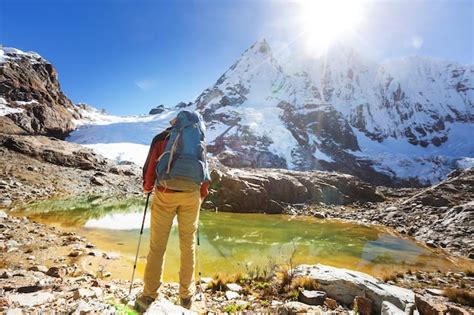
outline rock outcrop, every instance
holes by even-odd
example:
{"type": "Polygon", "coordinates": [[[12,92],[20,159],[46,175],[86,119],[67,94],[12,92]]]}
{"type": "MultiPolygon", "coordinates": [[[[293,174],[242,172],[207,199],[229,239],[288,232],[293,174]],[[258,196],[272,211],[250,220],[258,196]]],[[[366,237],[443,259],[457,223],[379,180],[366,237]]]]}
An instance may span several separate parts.
{"type": "Polygon", "coordinates": [[[135,165],[120,165],[97,154],[93,151],[82,146],[57,139],[43,136],[19,135],[8,135],[0,134],[0,206],[10,206],[14,201],[19,202],[27,201],[34,199],[84,193],[103,194],[135,194],[141,192],[141,169],[135,165]]]}
{"type": "Polygon", "coordinates": [[[449,207],[459,206],[461,200],[467,203],[474,200],[474,168],[470,168],[466,169],[460,169],[448,174],[447,179],[433,186],[423,190],[419,193],[407,199],[403,203],[403,205],[407,205],[411,203],[418,203],[427,206],[440,208],[441,207],[449,207]]]}
{"type": "Polygon", "coordinates": [[[159,105],[153,108],[149,111],[149,115],[156,115],[161,113],[165,111],[166,109],[164,105],[162,104],[160,105],[159,105]]]}
{"type": "Polygon", "coordinates": [[[93,151],[80,145],[59,140],[55,138],[51,138],[43,136],[32,136],[0,135],[0,145],[14,151],[34,158],[38,160],[62,166],[71,167],[87,170],[95,169],[98,170],[103,170],[107,164],[107,160],[93,151]]]}
{"type": "Polygon", "coordinates": [[[347,305],[351,304],[357,296],[369,298],[372,301],[376,312],[380,313],[383,301],[388,301],[400,309],[405,311],[405,307],[414,302],[414,293],[410,290],[387,284],[374,278],[364,273],[345,269],[341,269],[318,264],[319,265],[301,265],[296,268],[295,275],[308,277],[318,282],[320,289],[326,292],[328,296],[338,301],[347,305]]]}
{"type": "Polygon", "coordinates": [[[277,169],[224,169],[217,169],[211,172],[212,182],[212,187],[208,205],[216,207],[219,211],[236,212],[252,212],[283,213],[286,205],[293,204],[309,203],[316,204],[322,203],[327,204],[347,204],[357,201],[362,203],[370,201],[374,202],[383,200],[383,196],[376,192],[376,188],[350,175],[315,171],[311,172],[302,172],[277,169]]]}
{"type": "Polygon", "coordinates": [[[17,110],[5,116],[29,134],[39,134],[62,138],[75,128],[73,119],[80,118],[72,103],[61,90],[57,73],[53,65],[34,52],[26,53],[13,48],[0,48],[0,100],[3,106],[17,110]]]}

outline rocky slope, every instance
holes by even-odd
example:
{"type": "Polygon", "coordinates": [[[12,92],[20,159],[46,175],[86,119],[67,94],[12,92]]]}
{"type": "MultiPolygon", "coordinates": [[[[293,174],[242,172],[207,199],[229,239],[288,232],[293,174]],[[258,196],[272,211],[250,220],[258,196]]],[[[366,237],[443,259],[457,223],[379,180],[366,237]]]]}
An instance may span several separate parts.
{"type": "Polygon", "coordinates": [[[210,151],[228,166],[240,167],[244,166],[290,168],[302,170],[322,169],[343,171],[378,184],[410,184],[410,180],[426,183],[438,181],[459,164],[465,163],[474,153],[474,143],[462,134],[474,133],[474,67],[417,57],[379,63],[373,62],[347,47],[336,45],[320,58],[299,57],[296,53],[288,60],[274,54],[266,41],[262,40],[253,45],[209,88],[198,97],[194,105],[204,116],[209,127],[210,151]]]}
{"type": "Polygon", "coordinates": [[[39,134],[63,138],[76,127],[72,120],[80,117],[71,101],[65,95],[62,91],[58,79],[58,75],[53,65],[34,52],[25,53],[17,49],[1,47],[0,52],[0,116],[2,116],[2,130],[5,124],[10,124],[9,120],[30,134],[39,134]]]}
{"type": "Polygon", "coordinates": [[[355,220],[368,224],[380,224],[397,229],[400,233],[408,235],[426,243],[428,246],[446,249],[451,253],[468,257],[474,260],[474,241],[472,237],[474,230],[474,167],[461,171],[456,171],[448,175],[448,179],[432,187],[420,190],[400,191],[386,190],[384,194],[387,200],[379,204],[369,203],[362,205],[353,204],[348,206],[329,206],[309,207],[301,210],[295,209],[301,213],[311,213],[311,209],[316,210],[318,214],[328,217],[355,220]]]}
{"type": "Polygon", "coordinates": [[[0,134],[0,205],[7,206],[13,203],[66,195],[87,193],[96,194],[100,193],[113,194],[137,194],[141,192],[141,169],[133,164],[120,165],[98,155],[93,151],[82,146],[43,136],[17,135],[0,134]]]}

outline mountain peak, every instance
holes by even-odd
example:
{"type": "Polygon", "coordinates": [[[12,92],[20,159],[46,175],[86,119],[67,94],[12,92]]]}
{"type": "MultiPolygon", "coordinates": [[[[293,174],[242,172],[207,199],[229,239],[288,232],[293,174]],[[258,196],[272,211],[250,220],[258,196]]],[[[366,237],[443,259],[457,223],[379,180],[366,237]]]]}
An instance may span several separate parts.
{"type": "Polygon", "coordinates": [[[262,38],[254,43],[249,49],[249,51],[253,51],[258,52],[264,54],[271,54],[271,49],[268,43],[265,38],[262,38]]]}
{"type": "Polygon", "coordinates": [[[33,61],[39,62],[43,61],[44,62],[45,60],[38,53],[30,51],[31,52],[25,52],[19,49],[11,47],[5,47],[0,45],[0,63],[4,63],[8,60],[17,60],[23,58],[21,57],[26,57],[33,61]]]}

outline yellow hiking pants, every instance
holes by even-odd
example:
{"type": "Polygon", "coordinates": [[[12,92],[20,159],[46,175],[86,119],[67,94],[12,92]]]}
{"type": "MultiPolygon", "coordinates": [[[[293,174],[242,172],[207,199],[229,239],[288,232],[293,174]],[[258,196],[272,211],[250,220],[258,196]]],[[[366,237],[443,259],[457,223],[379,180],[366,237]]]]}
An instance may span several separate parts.
{"type": "Polygon", "coordinates": [[[198,227],[199,213],[201,200],[199,191],[191,192],[183,192],[165,193],[155,190],[151,210],[150,245],[144,277],[144,286],[143,295],[150,296],[156,299],[158,290],[162,282],[162,278],[164,263],[164,257],[168,240],[174,217],[177,215],[178,223],[180,251],[179,294],[181,298],[186,298],[192,295],[194,290],[193,281],[193,276],[195,264],[195,250],[196,242],[195,233],[198,227]]]}

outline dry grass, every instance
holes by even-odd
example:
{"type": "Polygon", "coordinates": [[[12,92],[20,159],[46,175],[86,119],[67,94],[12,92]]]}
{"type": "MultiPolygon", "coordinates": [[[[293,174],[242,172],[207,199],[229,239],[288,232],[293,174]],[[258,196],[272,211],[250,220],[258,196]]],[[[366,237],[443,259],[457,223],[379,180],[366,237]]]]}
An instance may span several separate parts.
{"type": "Polygon", "coordinates": [[[451,302],[458,303],[463,305],[474,306],[474,293],[464,289],[450,288],[448,288],[443,291],[451,302]]]}
{"type": "Polygon", "coordinates": [[[292,279],[292,278],[287,268],[283,268],[276,272],[276,276],[277,280],[281,287],[288,287],[288,289],[292,279]]]}
{"type": "MultiPolygon", "coordinates": [[[[381,279],[385,282],[391,281],[393,282],[397,282],[399,274],[397,273],[389,272],[385,272],[387,273],[382,274],[381,279]]],[[[403,278],[403,275],[402,276],[403,278]]]]}
{"type": "Polygon", "coordinates": [[[229,275],[228,275],[224,273],[219,273],[215,274],[212,281],[208,283],[208,287],[214,292],[219,291],[225,291],[227,282],[228,283],[231,283],[229,275]]]}
{"type": "Polygon", "coordinates": [[[292,292],[299,292],[299,290],[318,290],[320,286],[318,282],[311,278],[305,276],[301,276],[295,277],[289,272],[288,268],[281,268],[276,274],[276,281],[279,288],[279,293],[288,293],[291,295],[292,292]]]}
{"type": "Polygon", "coordinates": [[[303,276],[299,276],[301,277],[295,277],[291,282],[290,288],[294,290],[304,289],[305,290],[318,290],[320,286],[318,282],[315,280],[311,278],[303,276]]]}
{"type": "Polygon", "coordinates": [[[466,270],[465,273],[467,277],[474,277],[474,270],[466,270]]]}
{"type": "Polygon", "coordinates": [[[216,273],[213,277],[212,281],[208,283],[208,288],[210,288],[213,292],[220,291],[225,291],[226,289],[226,284],[231,283],[243,283],[245,282],[245,278],[243,274],[241,273],[232,274],[220,273],[216,273]]]}

